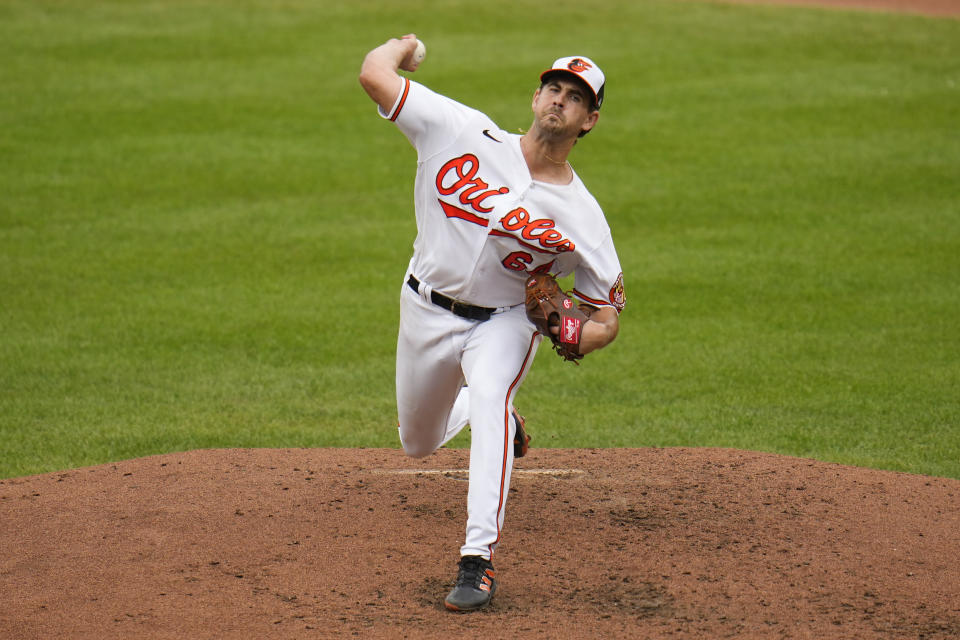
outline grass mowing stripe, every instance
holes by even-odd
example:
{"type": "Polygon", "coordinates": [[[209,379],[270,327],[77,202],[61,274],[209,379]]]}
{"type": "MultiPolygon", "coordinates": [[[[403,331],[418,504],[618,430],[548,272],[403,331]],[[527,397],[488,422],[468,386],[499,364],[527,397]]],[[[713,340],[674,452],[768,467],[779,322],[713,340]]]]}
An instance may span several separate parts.
{"type": "Polygon", "coordinates": [[[412,204],[413,151],[376,113],[355,79],[364,52],[389,36],[416,30],[431,52],[416,79],[487,112],[506,128],[527,127],[536,72],[571,47],[601,62],[610,83],[600,125],[575,151],[573,162],[607,212],[624,265],[629,301],[619,340],[575,370],[544,349],[518,400],[539,446],[731,446],[960,478],[960,330],[960,209],[956,180],[960,159],[960,25],[954,20],[809,9],[668,2],[553,3],[550,26],[529,29],[530,2],[392,3],[370,0],[328,6],[309,2],[63,2],[11,0],[0,6],[0,127],[0,478],[173,450],[227,446],[397,446],[393,401],[393,359],[399,287],[414,235],[412,204]]]}

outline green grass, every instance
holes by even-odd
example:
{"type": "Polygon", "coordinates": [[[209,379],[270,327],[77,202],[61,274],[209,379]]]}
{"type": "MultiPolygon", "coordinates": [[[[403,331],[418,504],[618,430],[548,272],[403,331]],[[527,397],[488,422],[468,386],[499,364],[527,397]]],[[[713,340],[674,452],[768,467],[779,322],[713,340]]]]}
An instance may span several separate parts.
{"type": "Polygon", "coordinates": [[[526,127],[536,74],[557,56],[582,52],[601,62],[610,83],[600,125],[575,151],[573,162],[608,214],[625,271],[628,301],[618,342],[574,368],[544,348],[517,401],[539,446],[717,446],[766,451],[960,479],[960,21],[901,15],[673,2],[552,3],[548,21],[532,2],[234,2],[1,0],[0,5],[0,464],[0,478],[172,451],[211,447],[396,447],[393,364],[399,288],[414,236],[411,189],[415,157],[402,135],[380,119],[355,80],[364,53],[386,38],[415,30],[429,46],[418,80],[487,112],[506,128],[526,127]]]}

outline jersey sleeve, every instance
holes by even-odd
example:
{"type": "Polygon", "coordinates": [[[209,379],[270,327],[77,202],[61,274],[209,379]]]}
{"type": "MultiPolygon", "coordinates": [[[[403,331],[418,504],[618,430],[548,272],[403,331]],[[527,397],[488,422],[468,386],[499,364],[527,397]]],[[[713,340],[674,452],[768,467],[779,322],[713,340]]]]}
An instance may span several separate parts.
{"type": "Polygon", "coordinates": [[[581,302],[597,307],[613,306],[619,314],[626,304],[622,270],[612,241],[612,237],[608,234],[603,242],[584,258],[575,271],[573,296],[581,302]]]}
{"type": "Polygon", "coordinates": [[[423,160],[433,155],[449,145],[451,140],[456,138],[470,119],[477,115],[477,111],[439,94],[418,83],[401,76],[401,92],[388,114],[378,107],[381,117],[394,122],[418,152],[419,158],[423,160]]]}

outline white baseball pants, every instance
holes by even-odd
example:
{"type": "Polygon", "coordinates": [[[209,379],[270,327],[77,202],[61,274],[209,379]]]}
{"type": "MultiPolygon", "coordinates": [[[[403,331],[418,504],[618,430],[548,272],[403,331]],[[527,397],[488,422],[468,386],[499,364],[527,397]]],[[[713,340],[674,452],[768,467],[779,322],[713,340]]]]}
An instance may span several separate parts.
{"type": "Polygon", "coordinates": [[[491,559],[500,539],[513,463],[513,442],[515,426],[512,416],[513,400],[531,365],[541,337],[526,318],[523,304],[495,313],[488,321],[480,322],[461,318],[429,301],[429,289],[421,286],[421,294],[416,293],[404,282],[401,295],[401,312],[397,353],[396,384],[400,439],[405,452],[412,457],[426,457],[452,438],[469,422],[471,437],[466,536],[460,555],[478,555],[491,559]]]}

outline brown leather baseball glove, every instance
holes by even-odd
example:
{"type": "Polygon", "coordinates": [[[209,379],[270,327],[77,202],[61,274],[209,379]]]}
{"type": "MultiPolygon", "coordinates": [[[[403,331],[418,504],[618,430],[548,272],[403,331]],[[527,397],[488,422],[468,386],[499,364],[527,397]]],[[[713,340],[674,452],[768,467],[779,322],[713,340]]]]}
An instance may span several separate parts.
{"type": "Polygon", "coordinates": [[[587,306],[578,306],[560,287],[556,279],[548,274],[538,274],[529,276],[526,283],[526,313],[528,318],[537,328],[540,333],[550,339],[556,352],[566,360],[579,364],[578,360],[584,358],[580,351],[580,343],[583,327],[594,309],[587,306]],[[551,327],[560,327],[556,335],[551,331],[551,327]]]}

